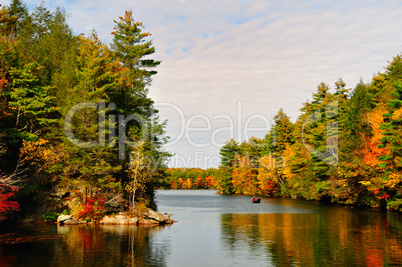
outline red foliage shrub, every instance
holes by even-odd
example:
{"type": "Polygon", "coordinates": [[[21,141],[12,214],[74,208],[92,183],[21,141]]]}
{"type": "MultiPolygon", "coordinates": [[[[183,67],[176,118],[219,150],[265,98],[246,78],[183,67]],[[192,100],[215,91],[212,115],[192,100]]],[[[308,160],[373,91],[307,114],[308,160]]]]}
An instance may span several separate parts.
{"type": "Polygon", "coordinates": [[[9,198],[13,196],[18,190],[16,187],[10,186],[4,184],[0,184],[0,221],[7,219],[7,217],[10,213],[15,211],[19,211],[19,204],[18,202],[9,200],[9,198]]]}
{"type": "Polygon", "coordinates": [[[87,198],[86,202],[83,203],[80,208],[77,214],[78,219],[82,219],[88,221],[96,221],[102,218],[106,211],[105,205],[106,199],[105,197],[102,197],[98,195],[93,195],[95,196],[89,197],[87,198]]]}

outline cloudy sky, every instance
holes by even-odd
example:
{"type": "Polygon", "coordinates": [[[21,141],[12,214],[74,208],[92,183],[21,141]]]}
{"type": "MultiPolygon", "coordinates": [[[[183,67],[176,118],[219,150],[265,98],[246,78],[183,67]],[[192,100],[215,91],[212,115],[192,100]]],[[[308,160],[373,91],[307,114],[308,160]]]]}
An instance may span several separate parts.
{"type": "MultiPolygon", "coordinates": [[[[98,0],[77,1],[73,0],[58,0],[45,2],[50,9],[61,6],[70,14],[69,23],[75,33],[90,33],[94,28],[107,44],[112,40],[110,34],[114,25],[113,20],[124,14],[124,10],[132,10],[136,20],[143,22],[146,31],[151,32],[156,51],[153,58],[163,61],[150,89],[150,95],[154,100],[162,120],[168,119],[167,135],[171,138],[165,149],[175,153],[169,165],[177,167],[217,167],[219,163],[219,149],[231,137],[241,142],[252,136],[263,137],[269,129],[273,117],[281,107],[294,122],[298,116],[302,103],[309,99],[319,83],[324,82],[332,86],[341,77],[351,89],[361,79],[366,83],[402,50],[402,2],[397,0],[340,1],[250,0],[98,0]]],[[[39,1],[25,0],[31,10],[39,1]]]]}

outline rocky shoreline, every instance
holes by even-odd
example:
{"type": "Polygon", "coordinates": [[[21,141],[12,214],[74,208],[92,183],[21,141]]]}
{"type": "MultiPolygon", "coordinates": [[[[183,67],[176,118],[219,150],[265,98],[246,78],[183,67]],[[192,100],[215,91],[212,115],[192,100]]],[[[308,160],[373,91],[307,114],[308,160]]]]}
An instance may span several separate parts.
{"type": "MultiPolygon", "coordinates": [[[[140,215],[134,216],[124,212],[120,212],[119,214],[115,215],[108,215],[99,220],[96,224],[107,225],[167,225],[175,223],[177,221],[170,219],[170,216],[166,217],[166,216],[151,209],[148,209],[140,215]]],[[[72,215],[60,215],[57,219],[57,223],[61,225],[69,225],[88,224],[92,224],[95,222],[90,222],[78,220],[75,220],[72,215]]]]}

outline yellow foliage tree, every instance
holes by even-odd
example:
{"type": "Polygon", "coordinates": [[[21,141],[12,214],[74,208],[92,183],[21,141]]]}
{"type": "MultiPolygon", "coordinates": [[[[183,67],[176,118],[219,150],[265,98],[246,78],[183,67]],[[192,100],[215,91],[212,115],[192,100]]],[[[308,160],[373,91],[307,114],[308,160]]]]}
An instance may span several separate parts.
{"type": "Polygon", "coordinates": [[[188,178],[185,180],[184,187],[184,188],[189,189],[191,189],[193,185],[192,180],[191,182],[190,178],[188,178]]]}
{"type": "Polygon", "coordinates": [[[263,156],[260,160],[260,166],[258,170],[258,174],[257,178],[258,182],[258,186],[262,193],[266,195],[274,195],[278,191],[277,184],[282,185],[283,183],[278,163],[271,153],[263,156]]]}
{"type": "Polygon", "coordinates": [[[147,166],[147,159],[144,153],[144,142],[141,141],[132,151],[130,157],[130,165],[127,171],[130,182],[126,186],[127,191],[131,192],[131,197],[130,201],[132,210],[136,209],[135,208],[135,204],[136,192],[139,189],[144,189],[146,181],[148,177],[147,166]]]}
{"type": "Polygon", "coordinates": [[[204,182],[202,178],[198,176],[195,181],[194,186],[197,188],[203,188],[204,186],[204,182]]]}
{"type": "Polygon", "coordinates": [[[381,138],[383,137],[382,132],[383,134],[384,130],[379,129],[382,122],[383,124],[383,119],[382,115],[387,111],[384,107],[379,106],[374,109],[366,114],[365,119],[371,127],[372,136],[368,137],[363,133],[361,137],[363,142],[362,141],[363,146],[360,151],[361,154],[364,155],[363,160],[364,164],[368,165],[374,168],[379,169],[378,165],[379,165],[378,157],[382,155],[387,155],[391,152],[386,148],[378,148],[378,144],[381,144],[381,138]]]}
{"type": "Polygon", "coordinates": [[[211,188],[213,187],[215,183],[214,182],[214,177],[210,176],[207,176],[205,179],[205,181],[206,187],[211,188]]]}
{"type": "Polygon", "coordinates": [[[183,189],[184,183],[184,182],[182,178],[179,178],[177,182],[177,188],[181,189],[182,187],[183,189]]]}
{"type": "Polygon", "coordinates": [[[240,167],[234,168],[232,175],[232,184],[236,194],[255,194],[257,187],[256,177],[257,175],[256,173],[250,165],[250,160],[248,157],[242,156],[238,156],[239,166],[240,167]]]}
{"type": "Polygon", "coordinates": [[[57,163],[60,159],[60,155],[56,154],[53,147],[49,146],[49,142],[46,140],[41,138],[37,141],[27,141],[23,140],[23,145],[20,151],[20,156],[23,162],[35,167],[35,178],[42,180],[50,177],[47,175],[50,171],[52,166],[57,163]]]}

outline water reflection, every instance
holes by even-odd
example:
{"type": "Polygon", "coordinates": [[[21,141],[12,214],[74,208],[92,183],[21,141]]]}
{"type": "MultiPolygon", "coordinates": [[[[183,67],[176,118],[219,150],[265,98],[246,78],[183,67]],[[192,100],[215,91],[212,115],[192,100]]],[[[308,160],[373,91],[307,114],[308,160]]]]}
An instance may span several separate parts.
{"type": "Polygon", "coordinates": [[[18,231],[8,234],[8,236],[0,236],[0,266],[113,266],[166,266],[166,259],[170,250],[170,244],[169,240],[160,239],[155,240],[154,235],[164,227],[152,226],[94,226],[85,225],[81,226],[53,226],[43,226],[39,231],[37,227],[26,227],[21,228],[22,232],[18,231]],[[21,237],[25,237],[23,242],[17,242],[21,237]],[[46,240],[47,236],[54,237],[46,240]]]}
{"type": "Polygon", "coordinates": [[[166,227],[126,226],[81,226],[33,225],[14,226],[9,229],[0,228],[0,266],[169,266],[319,266],[402,266],[402,215],[350,208],[289,199],[275,199],[263,198],[261,204],[252,204],[248,196],[221,196],[210,190],[185,192],[177,191],[160,192],[157,196],[161,212],[172,213],[178,223],[166,227]]]}
{"type": "Polygon", "coordinates": [[[255,257],[266,258],[265,262],[270,262],[278,266],[289,266],[293,265],[310,266],[373,266],[396,265],[402,264],[402,236],[401,229],[395,228],[400,224],[392,222],[399,215],[389,214],[381,214],[361,211],[355,212],[342,208],[331,208],[327,210],[315,213],[282,213],[260,214],[221,214],[221,238],[223,245],[222,249],[233,255],[238,255],[247,252],[252,260],[255,257]]]}

